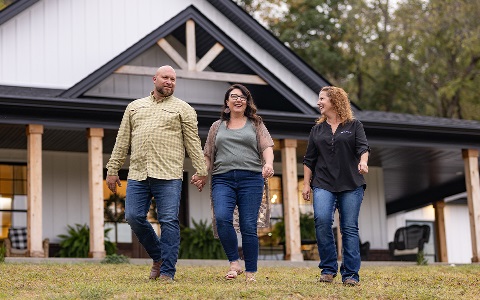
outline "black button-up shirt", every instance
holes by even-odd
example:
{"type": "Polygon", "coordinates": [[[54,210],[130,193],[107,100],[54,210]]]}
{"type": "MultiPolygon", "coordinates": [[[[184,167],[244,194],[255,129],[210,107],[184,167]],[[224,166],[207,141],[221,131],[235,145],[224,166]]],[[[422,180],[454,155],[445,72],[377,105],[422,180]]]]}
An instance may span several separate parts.
{"type": "Polygon", "coordinates": [[[340,192],[355,189],[362,185],[366,188],[366,184],[363,175],[358,172],[358,164],[363,153],[370,150],[366,137],[362,123],[356,119],[343,125],[340,123],[334,135],[332,132],[332,128],[326,121],[316,125],[312,129],[310,133],[307,149],[303,162],[312,172],[311,186],[321,188],[333,192],[340,192]]]}

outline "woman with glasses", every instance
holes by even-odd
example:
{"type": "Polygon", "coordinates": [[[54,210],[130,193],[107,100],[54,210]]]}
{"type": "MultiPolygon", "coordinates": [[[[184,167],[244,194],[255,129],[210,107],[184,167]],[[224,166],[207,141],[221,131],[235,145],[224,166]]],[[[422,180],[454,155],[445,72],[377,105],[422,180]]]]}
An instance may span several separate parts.
{"type": "MultiPolygon", "coordinates": [[[[220,119],[213,123],[209,131],[204,149],[204,153],[211,178],[211,194],[213,213],[212,222],[215,236],[219,238],[230,264],[229,270],[225,276],[226,279],[234,279],[244,271],[239,262],[238,242],[237,238],[238,226],[241,234],[246,278],[247,282],[254,282],[257,269],[259,246],[256,226],[267,227],[269,220],[269,209],[267,197],[263,197],[266,179],[273,176],[273,141],[260,116],[256,114],[257,110],[250,92],[246,87],[240,84],[234,84],[226,91],[220,119]]],[[[192,179],[192,183],[202,190],[203,182],[192,179]]]]}
{"type": "Polygon", "coordinates": [[[319,94],[318,105],[321,115],[316,124],[311,130],[304,160],[304,184],[302,192],[303,198],[308,201],[311,199],[311,189],[313,189],[313,202],[316,236],[320,260],[319,266],[321,270],[320,282],[333,282],[338,270],[337,253],[332,230],[335,208],[339,211],[343,250],[340,271],[343,284],[354,287],[359,281],[359,271],[361,262],[359,246],[358,218],[366,184],[363,174],[368,173],[368,159],[370,151],[362,123],[354,118],[347,93],[341,88],[328,86],[323,88],[319,94]]]}

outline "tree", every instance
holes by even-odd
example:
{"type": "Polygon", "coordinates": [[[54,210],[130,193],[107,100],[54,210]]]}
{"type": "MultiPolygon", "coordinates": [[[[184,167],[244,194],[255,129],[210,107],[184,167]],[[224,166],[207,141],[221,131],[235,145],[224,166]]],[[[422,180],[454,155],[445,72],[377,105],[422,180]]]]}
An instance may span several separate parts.
{"type": "Polygon", "coordinates": [[[288,4],[288,12],[281,18],[270,20],[269,25],[274,34],[303,59],[309,63],[314,69],[334,82],[338,82],[348,74],[347,62],[343,56],[343,45],[345,29],[340,21],[344,12],[347,8],[345,0],[307,0],[305,1],[286,1],[288,4]]]}
{"type": "Polygon", "coordinates": [[[452,118],[475,118],[480,120],[479,94],[478,89],[480,82],[479,76],[480,68],[480,22],[478,15],[480,8],[479,1],[430,0],[427,4],[422,4],[420,11],[415,11],[419,6],[418,0],[411,0],[402,4],[400,13],[414,13],[419,16],[416,22],[412,24],[410,33],[417,47],[412,52],[412,57],[417,66],[417,72],[421,85],[420,97],[427,100],[436,116],[452,118]]]}

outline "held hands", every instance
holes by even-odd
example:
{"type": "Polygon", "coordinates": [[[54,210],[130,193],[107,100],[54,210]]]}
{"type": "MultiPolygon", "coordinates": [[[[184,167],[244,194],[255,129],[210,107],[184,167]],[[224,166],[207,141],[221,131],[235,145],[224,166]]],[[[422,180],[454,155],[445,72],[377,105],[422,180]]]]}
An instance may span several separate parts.
{"type": "Polygon", "coordinates": [[[263,178],[269,178],[273,176],[274,174],[273,165],[271,164],[266,164],[263,166],[262,173],[263,178]]]}
{"type": "Polygon", "coordinates": [[[106,179],[106,183],[109,189],[114,193],[118,192],[117,191],[117,184],[120,188],[122,186],[120,181],[119,176],[111,175],[107,175],[106,179]]]}
{"type": "Polygon", "coordinates": [[[362,162],[362,161],[358,164],[358,168],[359,174],[364,174],[368,173],[368,166],[366,162],[362,162]]]}
{"type": "Polygon", "coordinates": [[[191,179],[190,183],[196,186],[199,191],[201,192],[206,183],[207,179],[207,176],[199,176],[196,174],[194,174],[191,178],[191,179]]]}

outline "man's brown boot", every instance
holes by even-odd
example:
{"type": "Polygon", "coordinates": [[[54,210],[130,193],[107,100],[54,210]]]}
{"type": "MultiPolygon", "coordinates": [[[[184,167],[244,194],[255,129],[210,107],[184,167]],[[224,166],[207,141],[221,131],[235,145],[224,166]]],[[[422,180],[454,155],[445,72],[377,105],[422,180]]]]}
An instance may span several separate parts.
{"type": "Polygon", "coordinates": [[[333,282],[334,278],[337,275],[335,274],[321,274],[321,275],[318,281],[321,282],[325,282],[329,283],[333,282]]]}
{"type": "Polygon", "coordinates": [[[155,280],[156,279],[160,276],[160,267],[162,263],[162,261],[157,261],[159,262],[153,262],[153,263],[150,274],[149,279],[155,280]]]}

